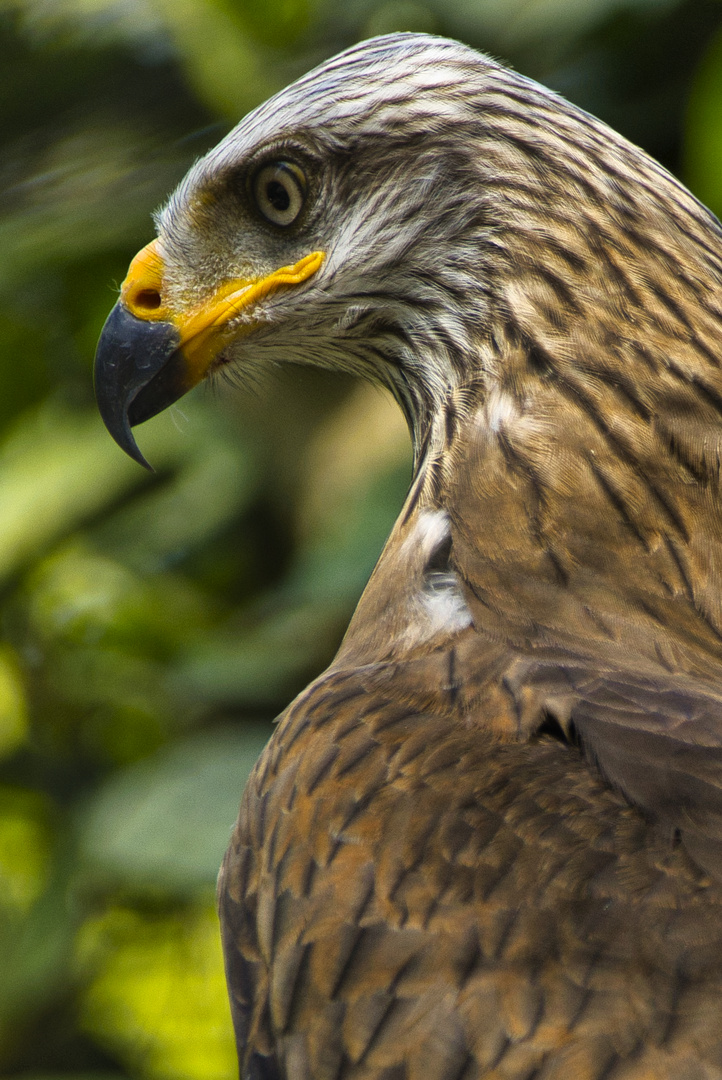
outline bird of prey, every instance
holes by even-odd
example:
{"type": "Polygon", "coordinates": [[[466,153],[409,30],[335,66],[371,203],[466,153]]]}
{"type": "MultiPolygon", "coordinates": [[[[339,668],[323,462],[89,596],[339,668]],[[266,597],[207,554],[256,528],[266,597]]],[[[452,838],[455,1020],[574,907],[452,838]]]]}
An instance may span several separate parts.
{"type": "Polygon", "coordinates": [[[540,86],[456,42],[414,34],[374,38],[330,60],[258,108],[193,168],[157,218],[158,237],[135,258],[101,337],[96,365],[97,396],[105,423],[120,445],[142,462],[131,430],[213,372],[291,361],[354,372],[388,386],[407,417],[416,453],[409,494],[332,665],[286,709],[249,782],[218,884],[224,951],[242,1080],[721,1080],[722,1068],[722,226],[671,174],[604,125],[540,86]]]}

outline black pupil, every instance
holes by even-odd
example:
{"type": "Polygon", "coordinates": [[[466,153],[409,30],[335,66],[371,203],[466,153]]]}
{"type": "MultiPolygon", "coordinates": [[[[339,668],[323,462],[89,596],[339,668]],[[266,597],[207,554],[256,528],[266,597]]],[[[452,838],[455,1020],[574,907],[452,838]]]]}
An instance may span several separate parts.
{"type": "Polygon", "coordinates": [[[267,183],[266,194],[269,202],[277,211],[282,212],[287,210],[290,205],[290,197],[288,191],[281,182],[274,180],[267,183]]]}

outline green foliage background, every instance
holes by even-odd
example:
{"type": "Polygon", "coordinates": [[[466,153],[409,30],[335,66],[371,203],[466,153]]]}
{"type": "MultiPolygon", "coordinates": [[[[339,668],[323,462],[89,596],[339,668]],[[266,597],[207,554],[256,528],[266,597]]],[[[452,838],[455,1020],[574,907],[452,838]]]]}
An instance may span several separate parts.
{"type": "Polygon", "coordinates": [[[659,156],[714,208],[722,210],[722,5],[716,0],[0,0],[0,625],[0,1074],[7,1076],[222,1080],[235,1068],[213,903],[214,879],[248,771],[270,731],[270,719],[331,658],[410,479],[408,438],[394,408],[379,392],[306,370],[275,373],[249,392],[202,389],[140,431],[139,443],[158,471],[151,477],[124,457],[107,436],[94,410],[91,381],[93,346],[132,254],[152,237],[150,214],[190,164],[247,110],[315,63],[365,36],[398,29],[426,30],[459,37],[556,88],[659,156]]]}

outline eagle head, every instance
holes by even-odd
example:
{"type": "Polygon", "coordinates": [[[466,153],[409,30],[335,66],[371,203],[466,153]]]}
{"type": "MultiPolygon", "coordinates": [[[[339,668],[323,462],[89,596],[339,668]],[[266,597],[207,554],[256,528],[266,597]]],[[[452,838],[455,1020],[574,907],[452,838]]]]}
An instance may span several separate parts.
{"type": "Polygon", "coordinates": [[[500,104],[514,87],[552,109],[554,96],[458,43],[418,34],[396,34],[362,43],[316,69],[255,110],[193,168],[156,218],[158,236],[135,257],[102,334],[96,359],[96,392],[103,419],[114,438],[136,460],[143,461],[130,429],[160,411],[213,372],[228,370],[241,377],[252,366],[288,361],[350,371],[386,384],[400,403],[419,445],[441,397],[484,365],[481,358],[491,349],[502,296],[494,281],[504,269],[499,237],[509,211],[497,212],[504,198],[499,179],[518,170],[524,151],[509,144],[506,155],[496,146],[500,104]]]}

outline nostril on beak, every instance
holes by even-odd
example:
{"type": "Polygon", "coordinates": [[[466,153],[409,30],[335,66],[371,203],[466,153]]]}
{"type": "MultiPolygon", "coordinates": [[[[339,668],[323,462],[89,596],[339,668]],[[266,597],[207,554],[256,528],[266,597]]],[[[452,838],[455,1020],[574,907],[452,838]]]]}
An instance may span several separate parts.
{"type": "Polygon", "coordinates": [[[162,301],[160,293],[156,289],[146,288],[140,290],[133,296],[129,297],[130,305],[131,306],[141,311],[155,311],[161,306],[162,301]]]}
{"type": "Polygon", "coordinates": [[[164,302],[163,285],[164,263],[159,251],[158,241],[153,241],[140,251],[131,262],[127,276],[121,287],[121,301],[124,307],[137,318],[146,321],[168,321],[169,313],[164,302]]]}

